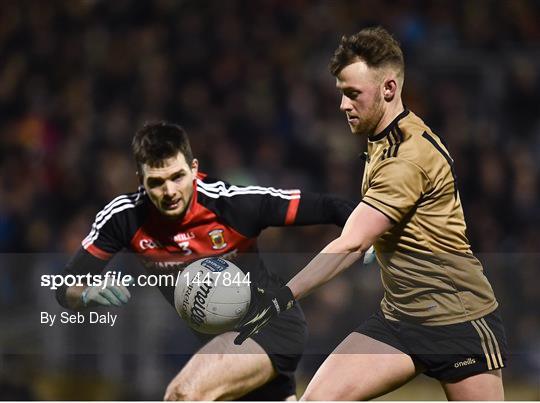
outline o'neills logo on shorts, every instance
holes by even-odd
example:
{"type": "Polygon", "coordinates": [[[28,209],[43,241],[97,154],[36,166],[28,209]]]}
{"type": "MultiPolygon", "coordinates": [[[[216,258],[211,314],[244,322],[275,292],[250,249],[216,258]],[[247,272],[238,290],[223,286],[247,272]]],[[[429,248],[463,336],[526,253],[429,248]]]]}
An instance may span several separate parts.
{"type": "Polygon", "coordinates": [[[477,361],[473,358],[468,358],[467,360],[459,362],[456,362],[454,365],[455,368],[457,368],[473,364],[477,363],[475,362],[477,361]]]}

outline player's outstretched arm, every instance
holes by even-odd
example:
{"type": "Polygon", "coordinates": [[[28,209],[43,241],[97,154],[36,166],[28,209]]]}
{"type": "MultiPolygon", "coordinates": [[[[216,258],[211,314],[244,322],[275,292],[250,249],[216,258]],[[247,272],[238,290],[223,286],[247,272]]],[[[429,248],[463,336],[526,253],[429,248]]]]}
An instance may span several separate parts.
{"type": "Polygon", "coordinates": [[[356,208],[348,219],[340,236],[329,244],[302,270],[289,281],[287,285],[290,289],[295,299],[302,298],[318,287],[331,279],[350,266],[363,255],[380,236],[392,228],[393,222],[384,214],[370,206],[361,202],[356,208]]]}
{"type": "Polygon", "coordinates": [[[107,264],[113,256],[127,246],[133,235],[133,223],[136,218],[136,207],[142,204],[140,192],[119,196],[104,207],[97,215],[88,235],[81,243],[81,248],[75,253],[67,264],[62,274],[66,276],[86,277],[88,280],[69,287],[64,285],[58,288],[56,292],[56,298],[61,305],[69,309],[78,310],[94,306],[120,306],[128,302],[131,296],[126,287],[120,284],[113,284],[112,280],[105,275],[100,285],[96,280],[93,284],[88,277],[101,276],[107,264]]]}
{"type": "Polygon", "coordinates": [[[82,294],[86,287],[87,286],[70,286],[65,288],[63,298],[61,297],[59,292],[57,292],[57,299],[61,304],[63,306],[70,309],[75,310],[81,310],[85,308],[82,299],[82,294]]]}
{"type": "MultiPolygon", "coordinates": [[[[56,298],[61,305],[69,309],[80,310],[94,306],[120,306],[128,302],[131,297],[129,290],[124,285],[108,284],[105,281],[104,284],[94,285],[89,284],[83,285],[68,286],[64,285],[58,288],[56,292],[56,298]]],[[[107,260],[100,259],[92,255],[82,248],[71,258],[62,275],[78,275],[97,274],[101,273],[107,264],[107,260]]]]}
{"type": "Polygon", "coordinates": [[[360,203],[349,217],[340,236],[325,247],[308,265],[289,281],[287,285],[276,291],[259,292],[254,294],[254,308],[250,310],[238,329],[240,333],[235,340],[235,344],[241,344],[246,339],[255,333],[273,317],[278,315],[282,311],[288,309],[293,305],[295,300],[302,298],[321,285],[327,282],[358,260],[381,235],[393,227],[393,223],[389,218],[377,210],[364,203],[360,203]]]}
{"type": "Polygon", "coordinates": [[[343,227],[352,212],[357,205],[353,202],[334,195],[315,193],[298,190],[285,190],[270,188],[261,188],[268,191],[264,195],[256,194],[245,196],[243,201],[247,206],[243,213],[252,209],[254,213],[252,219],[259,224],[259,229],[274,226],[332,224],[343,227]]]}
{"type": "Polygon", "coordinates": [[[342,228],[357,205],[353,202],[331,194],[321,194],[306,192],[302,191],[297,213],[293,225],[333,224],[342,228]]]}

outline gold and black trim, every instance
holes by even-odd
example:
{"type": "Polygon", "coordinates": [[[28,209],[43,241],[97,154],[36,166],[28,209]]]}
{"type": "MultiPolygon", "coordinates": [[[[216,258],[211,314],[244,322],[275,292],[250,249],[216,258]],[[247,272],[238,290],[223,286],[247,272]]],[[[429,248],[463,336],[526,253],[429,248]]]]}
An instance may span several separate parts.
{"type": "Polygon", "coordinates": [[[488,351],[485,340],[485,337],[483,333],[475,322],[476,321],[471,321],[471,323],[477,332],[480,338],[481,347],[482,347],[484,354],[485,355],[488,368],[488,370],[492,370],[493,366],[488,351]]]}
{"type": "Polygon", "coordinates": [[[425,139],[429,141],[446,160],[449,164],[454,183],[454,197],[458,196],[457,195],[457,175],[454,168],[454,162],[453,160],[447,152],[438,144],[436,140],[425,131],[422,135],[425,139]]]}
{"type": "Polygon", "coordinates": [[[379,141],[380,140],[387,136],[400,120],[409,114],[409,111],[410,110],[406,109],[398,115],[388,126],[379,133],[371,136],[368,136],[368,140],[371,142],[379,141]]]}
{"type": "Polygon", "coordinates": [[[388,147],[383,150],[383,155],[381,156],[381,160],[384,160],[389,157],[390,153],[391,150],[394,144],[393,132],[391,130],[388,134],[387,139],[388,143],[388,147]]]}
{"type": "Polygon", "coordinates": [[[391,222],[395,224],[396,223],[395,219],[391,217],[386,213],[371,203],[366,201],[365,198],[361,198],[361,203],[363,203],[378,211],[387,217],[391,222]]]}
{"type": "Polygon", "coordinates": [[[495,336],[495,335],[483,317],[481,320],[480,318],[480,324],[484,326],[484,328],[489,334],[490,335],[494,345],[495,349],[495,356],[500,366],[498,367],[502,368],[504,365],[500,349],[499,344],[495,336]]]}
{"type": "Polygon", "coordinates": [[[397,157],[398,150],[400,145],[403,140],[403,135],[401,131],[397,125],[392,128],[388,134],[387,138],[389,147],[384,149],[383,154],[381,157],[381,161],[391,157],[397,157]]]}
{"type": "Polygon", "coordinates": [[[397,157],[398,151],[400,145],[404,140],[403,132],[401,130],[397,124],[394,129],[397,139],[397,143],[392,156],[395,157],[397,157]]]}
{"type": "Polygon", "coordinates": [[[499,345],[494,334],[489,327],[486,321],[483,318],[479,320],[475,320],[471,321],[471,323],[477,332],[480,338],[480,342],[487,362],[488,370],[492,370],[502,368],[504,367],[504,365],[500,351],[499,345]]]}
{"type": "Polygon", "coordinates": [[[397,125],[391,130],[391,135],[392,135],[394,139],[394,143],[390,148],[388,152],[388,157],[397,157],[397,153],[399,148],[399,146],[403,140],[402,134],[397,125]]]}

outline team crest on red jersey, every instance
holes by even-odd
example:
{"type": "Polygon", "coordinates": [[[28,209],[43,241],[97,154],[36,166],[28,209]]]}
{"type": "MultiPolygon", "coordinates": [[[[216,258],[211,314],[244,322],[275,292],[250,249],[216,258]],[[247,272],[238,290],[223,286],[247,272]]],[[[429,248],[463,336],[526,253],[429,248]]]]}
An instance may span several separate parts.
{"type": "Polygon", "coordinates": [[[208,234],[211,240],[212,244],[212,248],[215,250],[219,250],[224,248],[227,246],[227,242],[225,241],[224,234],[223,236],[224,230],[222,229],[217,229],[210,231],[208,234]]]}

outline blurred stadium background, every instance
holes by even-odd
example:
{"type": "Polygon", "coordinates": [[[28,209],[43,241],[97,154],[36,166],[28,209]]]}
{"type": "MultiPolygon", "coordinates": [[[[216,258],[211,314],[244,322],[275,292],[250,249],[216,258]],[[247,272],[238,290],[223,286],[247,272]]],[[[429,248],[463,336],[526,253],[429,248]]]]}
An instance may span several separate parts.
{"type": "MultiPolygon", "coordinates": [[[[166,384],[187,358],[165,354],[174,343],[191,344],[182,323],[155,290],[139,290],[126,310],[115,339],[102,330],[86,336],[99,342],[99,354],[74,355],[65,348],[76,335],[70,328],[58,327],[44,340],[34,340],[40,310],[59,310],[51,293],[40,289],[37,275],[61,270],[53,254],[69,254],[78,248],[97,211],[115,195],[135,189],[136,183],[129,145],[133,132],[147,120],[165,119],[182,124],[187,130],[203,171],[239,184],[259,184],[337,193],[358,200],[363,164],[359,157],[363,143],[351,135],[338,107],[340,99],[326,65],[341,35],[378,23],[395,33],[403,46],[406,59],[405,104],[444,137],[454,158],[472,246],[482,259],[500,301],[513,357],[505,374],[508,399],[540,400],[540,301],[539,284],[540,194],[540,101],[540,1],[464,1],[362,0],[338,1],[278,0],[227,1],[121,0],[27,1],[0,2],[0,250],[3,254],[0,278],[0,399],[161,399],[166,384]],[[115,354],[121,344],[140,338],[131,354],[115,354]]],[[[352,269],[303,302],[311,332],[310,346],[298,372],[301,391],[322,359],[318,353],[327,352],[377,306],[382,293],[376,266],[352,269]]],[[[260,248],[275,255],[301,252],[306,259],[338,233],[333,227],[269,230],[261,237],[260,248]]],[[[435,382],[422,376],[411,385],[385,398],[431,400],[445,398],[435,382]]],[[[292,266],[281,272],[286,279],[300,268],[292,266]]]]}

